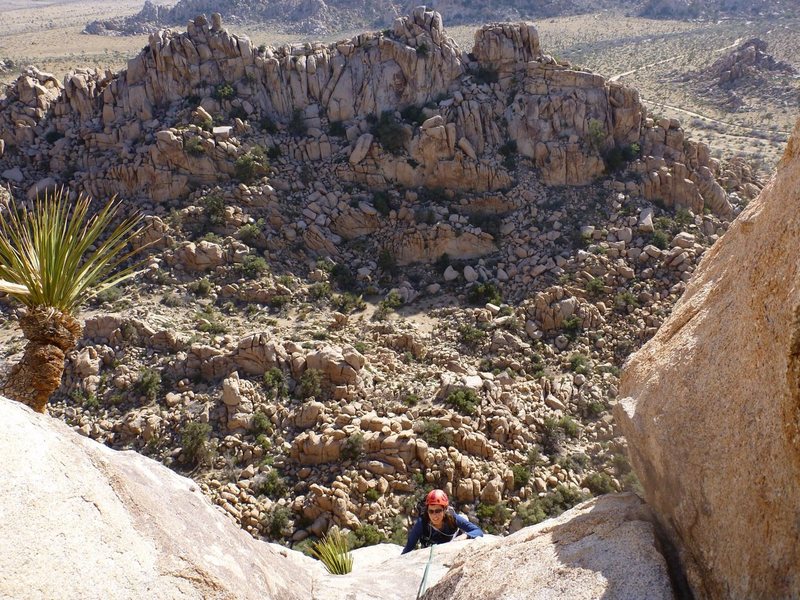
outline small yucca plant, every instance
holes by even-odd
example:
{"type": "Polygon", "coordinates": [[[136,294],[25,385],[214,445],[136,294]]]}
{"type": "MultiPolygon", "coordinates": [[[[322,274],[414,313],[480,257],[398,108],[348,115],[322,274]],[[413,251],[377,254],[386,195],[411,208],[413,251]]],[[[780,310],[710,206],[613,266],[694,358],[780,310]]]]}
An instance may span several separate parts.
{"type": "Polygon", "coordinates": [[[7,396],[24,403],[43,413],[50,394],[60,385],[66,352],[75,346],[82,329],[74,314],[84,302],[106,289],[134,276],[138,264],[114,271],[139,250],[125,251],[129,239],[140,232],[138,215],[125,219],[112,228],[120,203],[112,199],[94,215],[90,216],[91,199],[82,195],[72,204],[66,189],[62,188],[37,201],[32,211],[11,206],[6,213],[0,212],[0,290],[22,303],[26,310],[19,323],[28,342],[21,360],[12,369],[1,391],[7,396]]]}
{"type": "Polygon", "coordinates": [[[353,564],[353,557],[349,550],[349,546],[347,536],[337,529],[335,529],[327,533],[323,539],[313,544],[310,551],[311,555],[322,562],[330,574],[344,575],[351,572],[353,564]]]}

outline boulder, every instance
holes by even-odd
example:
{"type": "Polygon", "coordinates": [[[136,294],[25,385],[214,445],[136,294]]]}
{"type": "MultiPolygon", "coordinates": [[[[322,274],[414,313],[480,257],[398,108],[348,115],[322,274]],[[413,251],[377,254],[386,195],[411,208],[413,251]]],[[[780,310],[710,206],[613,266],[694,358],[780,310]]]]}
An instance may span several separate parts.
{"type": "Polygon", "coordinates": [[[287,556],[284,548],[255,540],[209,502],[194,482],[135,452],[117,452],[73,432],[62,422],[34,413],[20,404],[0,397],[0,451],[3,457],[3,482],[0,498],[0,513],[4,514],[3,550],[0,554],[0,596],[6,598],[227,598],[277,598],[289,600],[307,598],[310,587],[302,582],[311,579],[313,571],[287,556]]]}
{"type": "Polygon", "coordinates": [[[442,580],[423,596],[424,600],[495,600],[517,598],[533,599],[568,598],[572,599],[627,598],[670,599],[674,597],[665,561],[659,550],[650,512],[634,494],[601,496],[578,506],[559,517],[519,531],[505,538],[494,540],[462,552],[442,580]]]}
{"type": "Polygon", "coordinates": [[[732,225],[727,233],[708,251],[673,312],[651,341],[631,358],[621,377],[621,400],[614,413],[628,441],[633,465],[645,490],[646,499],[679,552],[690,585],[696,598],[796,598],[800,589],[800,447],[800,290],[796,251],[800,235],[800,121],[773,179],[732,225]]]}

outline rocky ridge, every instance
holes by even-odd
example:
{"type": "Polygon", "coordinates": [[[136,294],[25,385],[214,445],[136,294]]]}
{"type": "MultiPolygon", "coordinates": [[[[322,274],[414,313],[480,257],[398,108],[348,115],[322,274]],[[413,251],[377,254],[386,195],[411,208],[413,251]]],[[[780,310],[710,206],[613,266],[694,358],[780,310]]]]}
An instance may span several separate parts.
{"type": "Polygon", "coordinates": [[[254,535],[299,543],[337,524],[363,536],[401,537],[420,493],[434,485],[443,486],[469,515],[495,531],[513,530],[556,513],[585,496],[633,485],[609,408],[616,400],[618,368],[627,355],[657,331],[708,247],[726,231],[729,221],[761,187],[743,163],[733,170],[711,158],[706,147],[686,139],[678,121],[649,118],[634,91],[543,54],[532,24],[494,24],[479,29],[472,54],[465,54],[448,38],[437,13],[417,9],[386,33],[364,34],[338,44],[253,48],[248,39],[225,32],[218,18],[196,18],[185,33],[159,32],[122,74],[75,71],[62,83],[34,69],[20,77],[0,106],[1,171],[19,203],[60,182],[102,197],[117,192],[145,210],[150,227],[141,242],[156,241],[144,281],[100,302],[87,317],[84,340],[68,362],[65,381],[51,410],[86,435],[115,447],[134,448],[188,473],[223,510],[254,535]]]}

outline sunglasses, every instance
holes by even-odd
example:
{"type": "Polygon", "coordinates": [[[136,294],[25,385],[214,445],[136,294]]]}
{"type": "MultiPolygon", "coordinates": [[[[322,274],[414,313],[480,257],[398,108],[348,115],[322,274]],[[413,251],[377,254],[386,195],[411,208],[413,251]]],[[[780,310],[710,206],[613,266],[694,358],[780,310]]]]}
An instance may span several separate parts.
{"type": "Polygon", "coordinates": [[[444,509],[442,508],[428,508],[428,513],[431,514],[440,514],[444,512],[444,509]]]}

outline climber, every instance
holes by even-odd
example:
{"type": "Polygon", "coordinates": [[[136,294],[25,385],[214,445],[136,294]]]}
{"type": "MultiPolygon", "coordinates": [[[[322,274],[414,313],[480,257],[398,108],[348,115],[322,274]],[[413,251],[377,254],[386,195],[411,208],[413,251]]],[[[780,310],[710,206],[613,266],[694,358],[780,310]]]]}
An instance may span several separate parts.
{"type": "Polygon", "coordinates": [[[454,509],[449,506],[449,501],[445,492],[435,488],[425,497],[425,510],[418,518],[409,532],[407,542],[401,554],[407,553],[416,548],[418,541],[424,547],[451,541],[464,532],[469,539],[483,536],[483,531],[463,516],[455,513],[454,509]]]}

